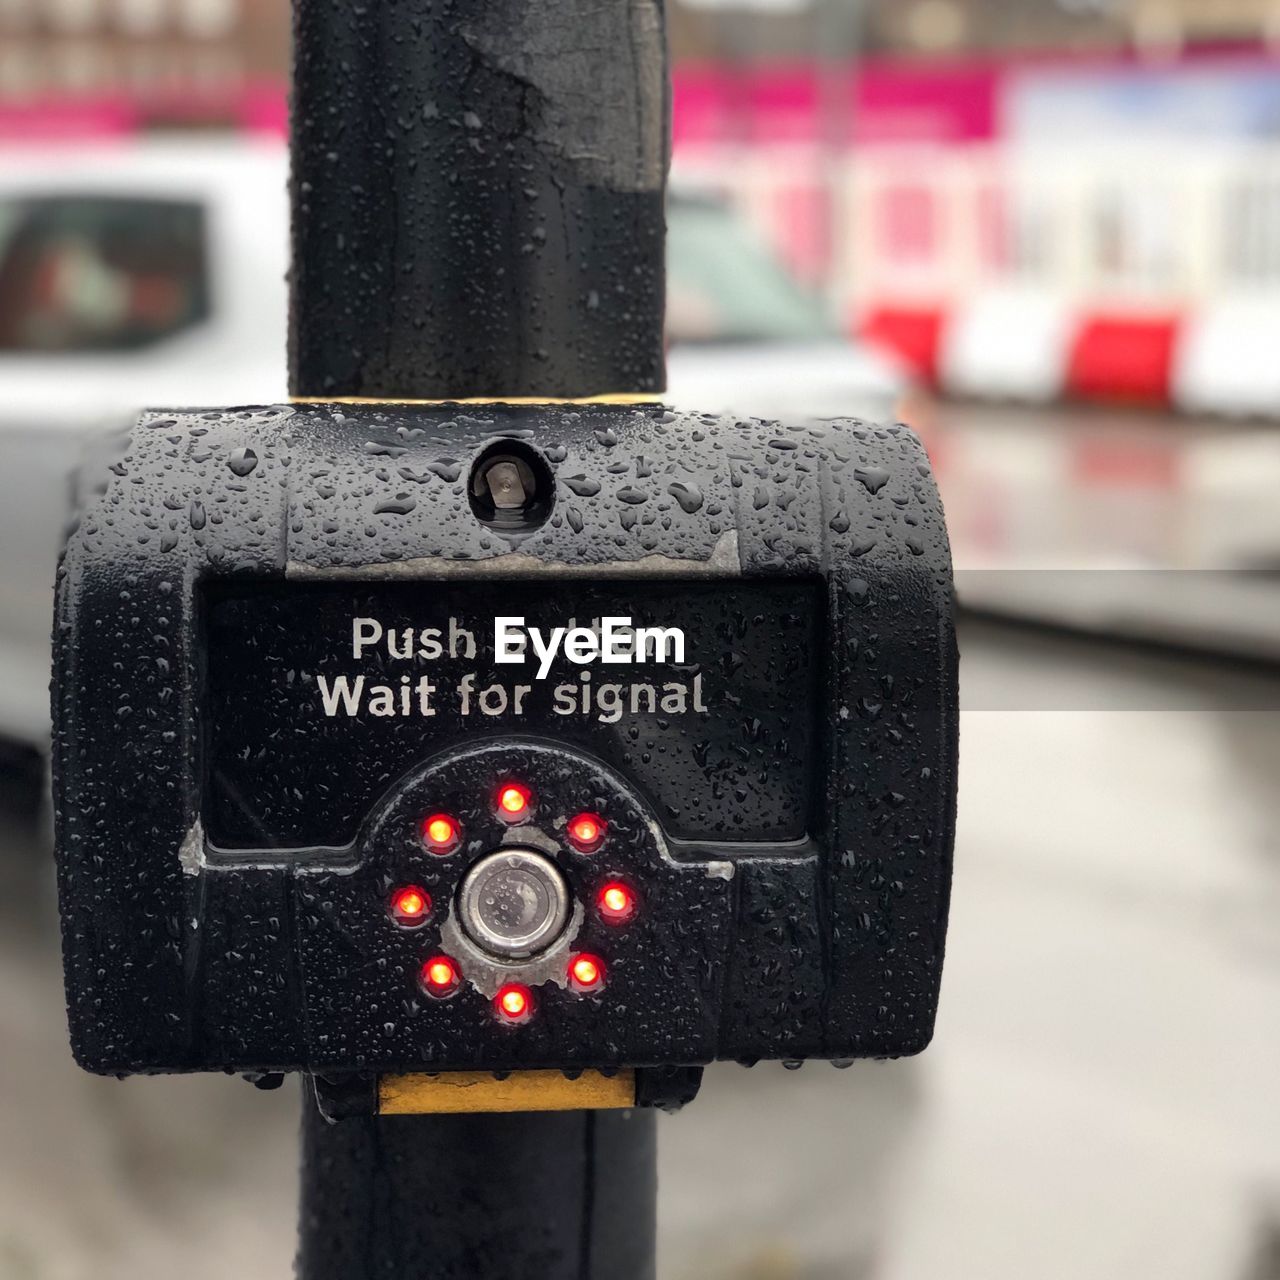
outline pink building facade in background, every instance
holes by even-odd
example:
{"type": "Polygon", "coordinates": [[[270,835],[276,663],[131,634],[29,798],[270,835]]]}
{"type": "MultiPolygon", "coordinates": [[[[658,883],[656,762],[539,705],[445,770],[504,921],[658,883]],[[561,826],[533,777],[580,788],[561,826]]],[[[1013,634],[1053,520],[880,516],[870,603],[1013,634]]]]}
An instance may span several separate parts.
{"type": "Polygon", "coordinates": [[[1145,62],[1132,57],[1034,57],[1003,61],[870,61],[845,72],[802,63],[737,69],[692,65],[676,72],[676,174],[737,201],[798,274],[825,288],[853,328],[896,351],[927,382],[957,394],[1042,401],[1067,396],[1178,406],[1200,412],[1280,416],[1280,376],[1270,350],[1280,327],[1280,55],[1255,48],[1201,49],[1175,61],[1145,62]]]}
{"type": "Polygon", "coordinates": [[[842,72],[812,64],[767,64],[746,68],[711,64],[682,66],[675,71],[674,140],[676,148],[732,143],[766,145],[821,142],[885,144],[920,143],[957,144],[991,141],[997,136],[1001,90],[1008,69],[995,62],[869,61],[842,72]]]}
{"type": "MultiPolygon", "coordinates": [[[[684,64],[674,74],[675,181],[717,192],[736,204],[799,276],[824,292],[848,325],[896,351],[926,381],[956,394],[1039,400],[1074,395],[1180,405],[1189,409],[1280,416],[1280,370],[1268,336],[1280,332],[1280,54],[1253,47],[1198,50],[1175,61],[1145,62],[1129,56],[867,61],[860,63],[684,64]]],[[[123,140],[155,126],[219,123],[277,141],[288,129],[283,87],[249,79],[233,91],[153,88],[144,101],[121,95],[30,100],[0,106],[0,146],[82,142],[87,136],[123,140]]]]}

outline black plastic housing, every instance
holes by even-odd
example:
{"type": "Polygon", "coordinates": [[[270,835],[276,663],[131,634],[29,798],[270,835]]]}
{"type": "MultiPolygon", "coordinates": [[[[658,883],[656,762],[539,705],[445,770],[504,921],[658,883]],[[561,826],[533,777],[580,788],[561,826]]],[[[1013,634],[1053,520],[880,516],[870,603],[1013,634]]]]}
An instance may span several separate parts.
{"type": "Polygon", "coordinates": [[[92,1071],[378,1071],[695,1065],[718,1059],[891,1057],[922,1050],[933,1032],[948,908],[956,790],[957,672],[949,548],[926,453],[910,430],[837,421],[795,426],[635,407],[328,406],[145,414],[70,538],[59,575],[55,627],[55,807],[67,993],[76,1059],[92,1071]],[[504,842],[543,848],[569,881],[576,918],[561,958],[584,949],[605,959],[604,990],[582,995],[555,973],[510,970],[533,987],[537,1015],[525,1026],[504,1026],[491,1005],[496,971],[462,954],[463,987],[446,1001],[425,993],[417,977],[425,957],[458,951],[453,895],[468,864],[504,842]],[[557,662],[541,682],[530,667],[493,664],[487,627],[500,614],[547,626],[622,614],[685,630],[685,660],[613,668],[557,662]],[[533,452],[555,484],[533,521],[493,527],[472,510],[471,466],[497,442],[533,452]],[[456,632],[453,656],[353,651],[353,618],[456,632]],[[318,689],[342,674],[386,685],[396,712],[326,715],[318,689]],[[495,786],[514,777],[534,787],[535,810],[514,829],[492,810],[495,786]],[[401,928],[385,907],[401,883],[425,888],[435,908],[421,929],[401,928]],[[438,809],[459,818],[465,838],[447,858],[423,849],[420,819],[438,809]],[[609,878],[634,887],[641,910],[622,927],[600,920],[595,895],[609,878]],[[610,825],[605,846],[589,855],[571,849],[563,824],[579,810],[599,811],[610,825]],[[527,685],[523,711],[483,711],[476,690],[527,685]],[[612,684],[624,692],[590,711],[555,690],[612,684]],[[434,685],[432,715],[412,696],[424,676],[434,685]]]}

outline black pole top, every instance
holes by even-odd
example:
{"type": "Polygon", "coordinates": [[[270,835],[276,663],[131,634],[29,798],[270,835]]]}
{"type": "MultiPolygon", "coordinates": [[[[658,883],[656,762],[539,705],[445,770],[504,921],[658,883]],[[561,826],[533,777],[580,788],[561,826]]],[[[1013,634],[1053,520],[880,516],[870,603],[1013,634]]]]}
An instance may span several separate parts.
{"type": "Polygon", "coordinates": [[[295,78],[293,112],[293,252],[290,373],[294,396],[405,399],[538,396],[551,398],[662,391],[666,387],[662,338],[665,295],[664,189],[669,155],[668,86],[662,0],[295,0],[295,78]]]}

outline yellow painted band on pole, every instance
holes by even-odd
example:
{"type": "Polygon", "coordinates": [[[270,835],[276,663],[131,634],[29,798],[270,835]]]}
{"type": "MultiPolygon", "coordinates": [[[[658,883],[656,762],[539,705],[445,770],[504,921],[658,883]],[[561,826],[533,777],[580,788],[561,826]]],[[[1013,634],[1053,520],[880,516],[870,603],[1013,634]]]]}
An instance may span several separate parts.
{"type": "Polygon", "coordinates": [[[564,398],[532,396],[451,398],[447,399],[399,399],[352,397],[290,397],[290,403],[298,405],[321,405],[334,404],[358,406],[434,406],[459,405],[641,405],[663,403],[664,396],[657,394],[608,393],[594,396],[564,398]]]}
{"type": "Polygon", "coordinates": [[[502,1080],[483,1072],[446,1072],[432,1075],[420,1073],[384,1076],[379,1079],[378,1096],[379,1115],[392,1115],[567,1111],[572,1110],[622,1109],[635,1107],[635,1073],[626,1069],[609,1076],[589,1069],[573,1080],[556,1070],[516,1071],[502,1080]]]}

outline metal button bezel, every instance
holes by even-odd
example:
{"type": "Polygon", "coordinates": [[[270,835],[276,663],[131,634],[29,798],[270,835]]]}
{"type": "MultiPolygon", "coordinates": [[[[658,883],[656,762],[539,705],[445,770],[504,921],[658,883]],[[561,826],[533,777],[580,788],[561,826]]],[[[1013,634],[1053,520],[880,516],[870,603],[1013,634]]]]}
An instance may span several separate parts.
{"type": "Polygon", "coordinates": [[[553,946],[563,933],[571,915],[570,893],[563,874],[551,858],[530,848],[508,846],[483,856],[467,872],[459,889],[457,919],[465,935],[486,953],[503,960],[518,960],[533,957],[553,946]],[[512,936],[493,929],[483,918],[481,898],[493,877],[511,871],[522,872],[535,880],[546,889],[549,910],[535,927],[520,935],[512,936]]]}

